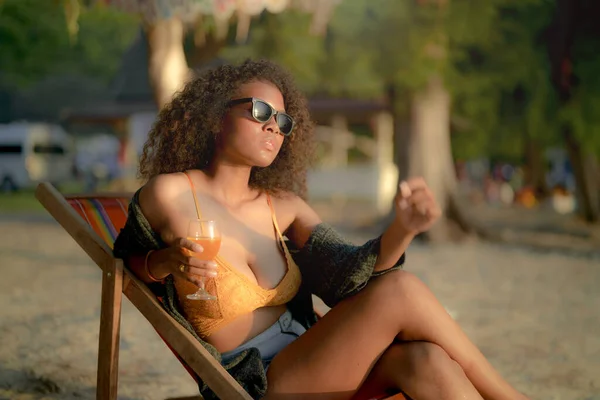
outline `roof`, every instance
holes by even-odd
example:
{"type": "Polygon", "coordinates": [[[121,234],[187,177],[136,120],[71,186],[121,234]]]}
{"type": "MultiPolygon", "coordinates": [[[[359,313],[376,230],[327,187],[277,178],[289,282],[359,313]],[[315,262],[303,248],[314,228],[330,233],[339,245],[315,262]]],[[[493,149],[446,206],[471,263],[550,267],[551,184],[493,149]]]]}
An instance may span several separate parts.
{"type": "Polygon", "coordinates": [[[137,37],[124,55],[120,67],[111,83],[110,90],[113,96],[114,102],[130,102],[137,103],[149,101],[153,101],[153,94],[150,82],[148,67],[148,42],[141,28],[137,37]]]}

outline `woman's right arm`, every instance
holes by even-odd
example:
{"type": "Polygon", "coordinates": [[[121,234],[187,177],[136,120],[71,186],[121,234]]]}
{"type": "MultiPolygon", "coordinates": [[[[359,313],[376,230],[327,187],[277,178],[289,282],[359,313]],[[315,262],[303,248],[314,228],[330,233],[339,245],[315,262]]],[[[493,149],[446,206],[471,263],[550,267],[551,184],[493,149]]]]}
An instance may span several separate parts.
{"type": "Polygon", "coordinates": [[[141,280],[146,283],[151,283],[161,281],[167,277],[171,272],[164,269],[161,265],[156,262],[156,251],[151,251],[145,255],[134,255],[129,258],[127,263],[131,271],[141,280]]]}
{"type": "Polygon", "coordinates": [[[160,235],[163,241],[169,245],[165,248],[138,255],[131,255],[127,260],[127,265],[137,277],[146,283],[161,281],[171,274],[179,276],[195,284],[199,283],[198,276],[214,277],[216,273],[216,263],[198,260],[193,254],[203,252],[203,247],[185,238],[178,237],[169,227],[172,220],[178,218],[174,210],[175,198],[180,195],[182,182],[187,189],[187,181],[180,182],[180,177],[173,175],[159,175],[148,182],[141,190],[139,196],[139,203],[143,214],[154,231],[160,235]]]}
{"type": "Polygon", "coordinates": [[[145,255],[135,255],[128,258],[128,266],[137,277],[146,283],[152,283],[161,281],[171,274],[176,275],[180,275],[194,284],[198,284],[198,275],[208,277],[215,277],[213,273],[216,269],[216,265],[208,264],[211,262],[201,261],[191,255],[191,252],[199,253],[203,251],[201,246],[184,238],[179,238],[176,243],[167,248],[150,252],[145,255]],[[184,267],[184,272],[179,269],[182,264],[184,267]]]}

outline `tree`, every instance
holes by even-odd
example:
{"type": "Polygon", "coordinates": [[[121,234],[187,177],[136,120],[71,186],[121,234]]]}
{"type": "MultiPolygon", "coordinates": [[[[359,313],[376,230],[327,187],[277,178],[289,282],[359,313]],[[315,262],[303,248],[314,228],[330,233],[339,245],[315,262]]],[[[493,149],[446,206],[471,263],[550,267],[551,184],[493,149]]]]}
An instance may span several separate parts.
{"type": "Polygon", "coordinates": [[[402,176],[423,175],[433,188],[448,217],[431,231],[430,239],[446,240],[455,235],[449,227],[457,226],[464,232],[474,231],[485,234],[470,222],[457,201],[453,155],[466,158],[494,154],[521,158],[524,148],[531,149],[530,162],[538,186],[543,186],[544,177],[539,149],[554,139],[551,116],[556,114],[556,107],[547,78],[549,69],[539,37],[549,20],[553,9],[552,4],[543,0],[493,0],[484,2],[469,0],[436,1],[386,0],[344,2],[336,11],[330,30],[331,51],[323,73],[329,78],[327,89],[371,96],[386,92],[393,102],[397,121],[409,129],[397,129],[397,157],[402,176]],[[520,143],[519,150],[514,150],[514,143],[520,143]]]}
{"type": "Polygon", "coordinates": [[[92,99],[97,101],[108,94],[106,86],[113,77],[123,54],[136,33],[135,18],[104,6],[93,6],[82,10],[79,14],[79,31],[77,36],[69,36],[64,11],[50,0],[5,0],[0,5],[0,40],[2,47],[0,54],[0,87],[4,87],[2,120],[8,122],[15,119],[25,119],[57,121],[63,107],[79,106],[92,99]],[[39,14],[32,14],[31,9],[36,9],[39,14]]]}
{"type": "Polygon", "coordinates": [[[299,76],[307,89],[313,93],[357,97],[380,97],[386,93],[393,104],[397,121],[408,121],[410,128],[406,133],[398,128],[398,163],[403,176],[424,175],[447,212],[448,219],[431,231],[431,238],[444,240],[450,237],[449,221],[454,220],[463,231],[473,231],[472,225],[458,206],[450,135],[452,126],[459,145],[453,147],[464,155],[481,155],[497,149],[497,139],[504,135],[508,144],[524,132],[541,133],[540,115],[545,113],[544,95],[529,82],[543,80],[543,76],[533,76],[530,67],[537,72],[540,59],[544,60],[542,51],[535,47],[535,36],[545,21],[536,0],[515,3],[508,0],[485,2],[455,0],[447,4],[428,4],[406,0],[358,0],[341,4],[336,10],[323,43],[303,43],[304,57],[294,57],[298,51],[293,38],[299,36],[298,25],[288,14],[271,18],[258,24],[250,41],[242,50],[243,54],[266,55],[280,59],[299,76]],[[521,82],[526,84],[527,93],[534,95],[526,100],[527,117],[515,115],[512,98],[521,82]],[[520,42],[518,52],[498,52],[497,49],[511,45],[516,36],[520,42]],[[501,119],[513,121],[511,128],[499,129],[501,119]],[[528,120],[532,127],[529,131],[515,121],[528,120]],[[514,11],[519,13],[519,20],[514,22],[514,11]]]}
{"type": "Polygon", "coordinates": [[[554,7],[552,3],[543,1],[525,1],[499,4],[495,22],[493,40],[482,40],[475,46],[468,46],[463,56],[455,62],[455,72],[449,81],[453,83],[453,116],[458,123],[454,124],[453,147],[456,157],[465,159],[484,156],[518,162],[525,161],[527,183],[537,189],[538,193],[543,195],[547,190],[545,182],[545,169],[542,152],[544,148],[560,143],[555,127],[558,105],[549,79],[550,71],[542,34],[551,20],[554,7]]]}
{"type": "MultiPolygon", "coordinates": [[[[430,182],[438,181],[436,189],[450,216],[458,220],[463,230],[473,230],[455,200],[452,155],[459,158],[485,156],[526,163],[528,182],[542,192],[546,192],[543,150],[549,146],[563,144],[556,125],[569,118],[586,149],[598,149],[598,135],[593,134],[596,124],[594,80],[598,68],[593,43],[579,41],[578,51],[584,54],[575,66],[577,74],[591,83],[578,92],[576,105],[590,105],[561,108],[550,81],[550,66],[546,54],[544,34],[554,14],[555,4],[546,0],[498,0],[483,2],[456,0],[449,2],[357,0],[339,5],[329,27],[324,44],[305,43],[304,58],[292,56],[288,68],[298,69],[306,88],[312,92],[357,97],[380,97],[386,92],[394,101],[397,119],[408,121],[412,128],[406,135],[398,128],[400,145],[398,161],[405,175],[428,173],[430,182]],[[421,140],[432,142],[445,145],[447,149],[426,152],[421,140]],[[452,135],[451,147],[447,146],[452,135]]],[[[302,35],[287,13],[258,23],[251,41],[243,49],[242,53],[274,56],[285,61],[297,49],[292,39],[302,35]]]]}
{"type": "Polygon", "coordinates": [[[67,39],[63,15],[51,2],[35,0],[4,0],[0,5],[0,43],[2,43],[2,50],[0,54],[0,68],[2,79],[19,87],[24,87],[29,85],[53,71],[60,59],[61,50],[64,50],[67,39]],[[30,11],[34,8],[38,10],[37,14],[30,11]],[[62,19],[62,24],[58,22],[62,19]]]}
{"type": "Polygon", "coordinates": [[[323,37],[309,34],[311,22],[311,16],[293,9],[285,13],[275,14],[265,13],[254,22],[251,34],[247,41],[240,45],[225,47],[219,55],[229,61],[238,62],[247,58],[268,58],[282,65],[291,73],[302,90],[307,93],[311,94],[319,91],[323,82],[323,78],[318,67],[326,59],[326,54],[323,37]]]}
{"type": "Polygon", "coordinates": [[[278,13],[293,7],[314,15],[312,32],[321,32],[333,7],[341,0],[224,0],[168,1],[146,0],[103,0],[103,2],[114,6],[122,10],[140,15],[149,42],[149,73],[157,107],[162,107],[190,76],[190,72],[184,49],[185,33],[192,28],[195,32],[196,42],[201,50],[208,43],[212,43],[214,54],[224,45],[230,23],[236,16],[237,28],[236,39],[240,42],[244,40],[248,33],[251,18],[259,15],[265,10],[274,13],[278,13]]]}
{"type": "Polygon", "coordinates": [[[96,6],[83,10],[79,15],[79,24],[81,28],[75,40],[69,36],[63,11],[51,1],[43,0],[4,0],[0,5],[0,40],[2,47],[0,54],[0,70],[3,78],[21,88],[25,88],[52,74],[71,74],[92,76],[102,83],[107,83],[112,77],[118,66],[120,57],[135,35],[134,18],[104,7],[96,6]],[[36,9],[37,13],[32,13],[31,9],[36,9]]]}
{"type": "Polygon", "coordinates": [[[377,76],[370,86],[380,93],[387,90],[393,97],[396,119],[409,121],[410,129],[397,140],[398,148],[397,152],[402,177],[418,175],[424,176],[445,212],[446,217],[428,233],[430,239],[443,241],[455,237],[450,227],[454,225],[465,231],[473,230],[456,202],[456,180],[450,139],[451,95],[446,82],[452,71],[457,53],[464,52],[464,47],[490,34],[496,2],[478,2],[457,0],[450,2],[417,2],[406,0],[364,0],[340,5],[332,23],[333,49],[352,48],[361,55],[352,66],[334,67],[343,63],[348,51],[336,50],[332,53],[331,74],[351,76],[362,70],[371,70],[367,77],[377,76]],[[477,15],[467,30],[464,21],[471,15],[477,15]]]}
{"type": "Polygon", "coordinates": [[[558,0],[554,21],[549,31],[548,52],[552,70],[552,81],[561,103],[561,111],[560,116],[561,130],[573,169],[577,186],[577,196],[581,215],[589,222],[600,222],[600,184],[598,176],[598,157],[600,153],[600,142],[599,119],[595,108],[600,102],[600,81],[597,76],[597,72],[600,67],[600,59],[595,50],[600,42],[600,29],[596,23],[600,14],[600,5],[596,2],[577,0],[568,1],[558,0]]]}

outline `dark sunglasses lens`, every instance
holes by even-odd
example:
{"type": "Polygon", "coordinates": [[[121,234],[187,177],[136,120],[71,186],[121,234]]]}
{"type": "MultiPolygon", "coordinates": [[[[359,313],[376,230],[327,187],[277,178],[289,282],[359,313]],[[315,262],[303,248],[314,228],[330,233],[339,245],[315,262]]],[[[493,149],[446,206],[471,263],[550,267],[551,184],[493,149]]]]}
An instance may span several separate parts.
{"type": "Polygon", "coordinates": [[[293,122],[292,118],[288,115],[279,113],[277,116],[277,123],[279,127],[281,133],[285,135],[289,135],[291,132],[293,128],[293,122]]]}
{"type": "Polygon", "coordinates": [[[266,122],[271,118],[272,114],[272,108],[267,104],[261,101],[255,101],[252,112],[253,112],[253,116],[257,121],[262,122],[266,122]]]}

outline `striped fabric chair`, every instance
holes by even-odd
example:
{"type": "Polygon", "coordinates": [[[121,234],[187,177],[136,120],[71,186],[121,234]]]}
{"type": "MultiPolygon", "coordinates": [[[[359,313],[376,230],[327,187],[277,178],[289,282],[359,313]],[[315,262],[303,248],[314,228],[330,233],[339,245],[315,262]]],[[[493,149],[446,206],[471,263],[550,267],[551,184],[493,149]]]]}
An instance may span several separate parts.
{"type": "Polygon", "coordinates": [[[130,196],[103,196],[85,197],[79,196],[66,198],[68,202],[71,206],[103,240],[112,250],[113,245],[120,230],[124,227],[127,217],[127,213],[130,196]]]}
{"type": "MultiPolygon", "coordinates": [[[[186,329],[173,319],[162,307],[160,302],[144,283],[135,277],[124,265],[122,260],[113,257],[112,250],[114,242],[120,230],[125,225],[130,194],[100,194],[64,197],[49,183],[41,183],[36,190],[36,197],[46,209],[62,226],[102,270],[102,288],[96,397],[100,400],[117,400],[119,342],[122,293],[124,293],[131,302],[145,317],[194,379],[201,378],[222,400],[251,400],[248,394],[186,329]]],[[[392,400],[406,399],[400,394],[390,397],[383,395],[371,400],[385,399],[392,400]]],[[[316,312],[321,315],[327,311],[320,307],[316,312]]],[[[197,396],[185,399],[202,399],[197,396]]]]}

